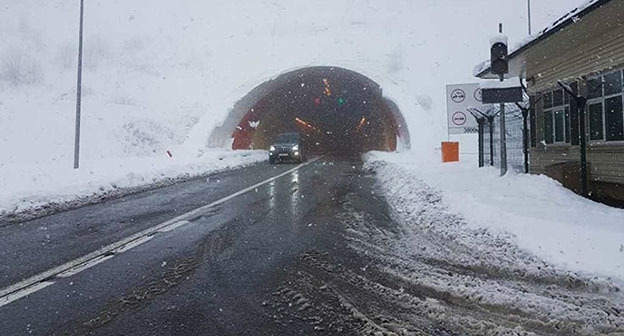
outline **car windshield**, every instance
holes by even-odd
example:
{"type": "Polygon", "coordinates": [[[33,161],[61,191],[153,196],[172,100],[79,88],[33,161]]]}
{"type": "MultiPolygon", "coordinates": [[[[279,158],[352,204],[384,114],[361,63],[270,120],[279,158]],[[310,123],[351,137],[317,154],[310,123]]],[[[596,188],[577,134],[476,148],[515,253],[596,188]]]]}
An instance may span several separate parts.
{"type": "Polygon", "coordinates": [[[260,335],[414,335],[469,336],[624,335],[624,0],[0,0],[0,336],[27,335],[260,335]]]}
{"type": "Polygon", "coordinates": [[[275,142],[276,143],[295,143],[299,141],[300,137],[298,134],[294,133],[290,133],[286,134],[282,134],[276,137],[275,142]]]}

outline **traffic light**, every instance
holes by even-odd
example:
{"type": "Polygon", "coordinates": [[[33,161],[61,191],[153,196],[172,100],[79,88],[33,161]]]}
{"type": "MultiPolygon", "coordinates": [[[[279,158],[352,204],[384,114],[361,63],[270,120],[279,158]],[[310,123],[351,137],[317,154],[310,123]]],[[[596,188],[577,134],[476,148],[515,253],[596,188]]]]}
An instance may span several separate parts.
{"type": "Polygon", "coordinates": [[[496,74],[501,75],[507,74],[509,69],[508,62],[508,55],[507,38],[501,35],[491,40],[491,67],[492,73],[496,74]]]}

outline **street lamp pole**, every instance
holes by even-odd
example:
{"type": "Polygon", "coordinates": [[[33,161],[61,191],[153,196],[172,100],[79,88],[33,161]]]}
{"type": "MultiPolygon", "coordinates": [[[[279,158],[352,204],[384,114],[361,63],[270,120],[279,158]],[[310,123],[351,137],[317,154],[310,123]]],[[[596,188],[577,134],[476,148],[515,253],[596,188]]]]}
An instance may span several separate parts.
{"type": "MultiPolygon", "coordinates": [[[[505,103],[500,103],[500,117],[499,115],[500,122],[500,175],[503,176],[507,173],[507,159],[506,136],[505,113],[505,103]]],[[[502,73],[500,76],[500,82],[504,82],[504,76],[502,73]]]]}
{"type": "Polygon", "coordinates": [[[532,33],[531,16],[531,0],[527,0],[527,4],[528,18],[528,35],[530,36],[532,33]]]}
{"type": "MultiPolygon", "coordinates": [[[[503,176],[507,173],[507,159],[506,136],[505,113],[505,103],[500,103],[500,117],[499,115],[500,122],[500,161],[501,159],[500,166],[500,175],[503,176]]],[[[504,73],[501,72],[499,75],[500,82],[504,82],[504,73]]],[[[503,26],[501,22],[499,25],[499,33],[502,34],[503,32],[503,26]]],[[[505,50],[505,57],[507,56],[506,54],[507,52],[505,50]]],[[[505,45],[505,49],[507,48],[505,45]]]]}
{"type": "Polygon", "coordinates": [[[80,10],[79,33],[79,42],[77,74],[76,105],[75,130],[74,155],[74,169],[79,169],[80,138],[80,124],[81,118],[82,74],[83,39],[84,10],[84,0],[80,0],[80,10]]]}

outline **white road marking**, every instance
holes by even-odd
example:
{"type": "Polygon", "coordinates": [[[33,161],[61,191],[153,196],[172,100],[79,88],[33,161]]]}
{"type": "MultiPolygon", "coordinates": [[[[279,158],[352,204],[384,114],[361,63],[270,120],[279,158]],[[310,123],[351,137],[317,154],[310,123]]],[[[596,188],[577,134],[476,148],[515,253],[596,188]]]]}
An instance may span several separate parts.
{"type": "MultiPolygon", "coordinates": [[[[35,291],[46,287],[52,284],[52,282],[44,281],[69,270],[80,266],[95,259],[111,253],[137,240],[160,231],[174,228],[180,226],[179,222],[188,220],[213,207],[224,203],[230,200],[253,190],[258,187],[271,182],[295,171],[318,160],[321,156],[310,160],[277,175],[208,204],[146,229],[90,253],[38,274],[0,290],[0,305],[9,298],[31,288],[35,288],[39,284],[47,284],[35,291]]],[[[30,294],[28,293],[11,300],[11,302],[30,294]]],[[[9,302],[3,303],[8,304],[9,302]]]]}
{"type": "Polygon", "coordinates": [[[59,277],[63,278],[72,276],[92,267],[93,267],[109,259],[114,257],[114,255],[104,255],[106,256],[101,256],[90,260],[82,264],[75,267],[69,269],[56,275],[56,277],[59,277]]]}
{"type": "Polygon", "coordinates": [[[133,241],[114,251],[115,254],[125,252],[142,244],[154,238],[154,235],[148,235],[133,241]]]}
{"type": "Polygon", "coordinates": [[[0,307],[8,304],[12,302],[20,299],[40,290],[55,283],[51,281],[45,281],[43,282],[35,283],[28,287],[23,288],[17,291],[11,293],[7,295],[0,297],[0,307]]]}
{"type": "Polygon", "coordinates": [[[184,220],[182,220],[158,231],[158,232],[162,233],[169,232],[177,228],[190,223],[190,221],[184,220]]]}

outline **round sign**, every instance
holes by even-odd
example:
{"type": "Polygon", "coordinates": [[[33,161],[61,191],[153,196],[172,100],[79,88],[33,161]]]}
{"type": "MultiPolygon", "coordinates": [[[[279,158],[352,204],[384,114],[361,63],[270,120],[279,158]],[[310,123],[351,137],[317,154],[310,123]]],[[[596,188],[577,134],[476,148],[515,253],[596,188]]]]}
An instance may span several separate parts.
{"type": "Polygon", "coordinates": [[[475,100],[479,102],[482,102],[482,92],[480,88],[479,88],[475,90],[474,95],[475,100]]]}
{"type": "Polygon", "coordinates": [[[465,97],[465,92],[461,89],[456,89],[451,92],[451,97],[452,101],[456,103],[460,103],[464,101],[466,96],[465,97]]]}
{"type": "Polygon", "coordinates": [[[455,112],[452,116],[452,122],[457,126],[461,126],[465,124],[467,120],[466,115],[465,113],[461,112],[455,112]]]}

